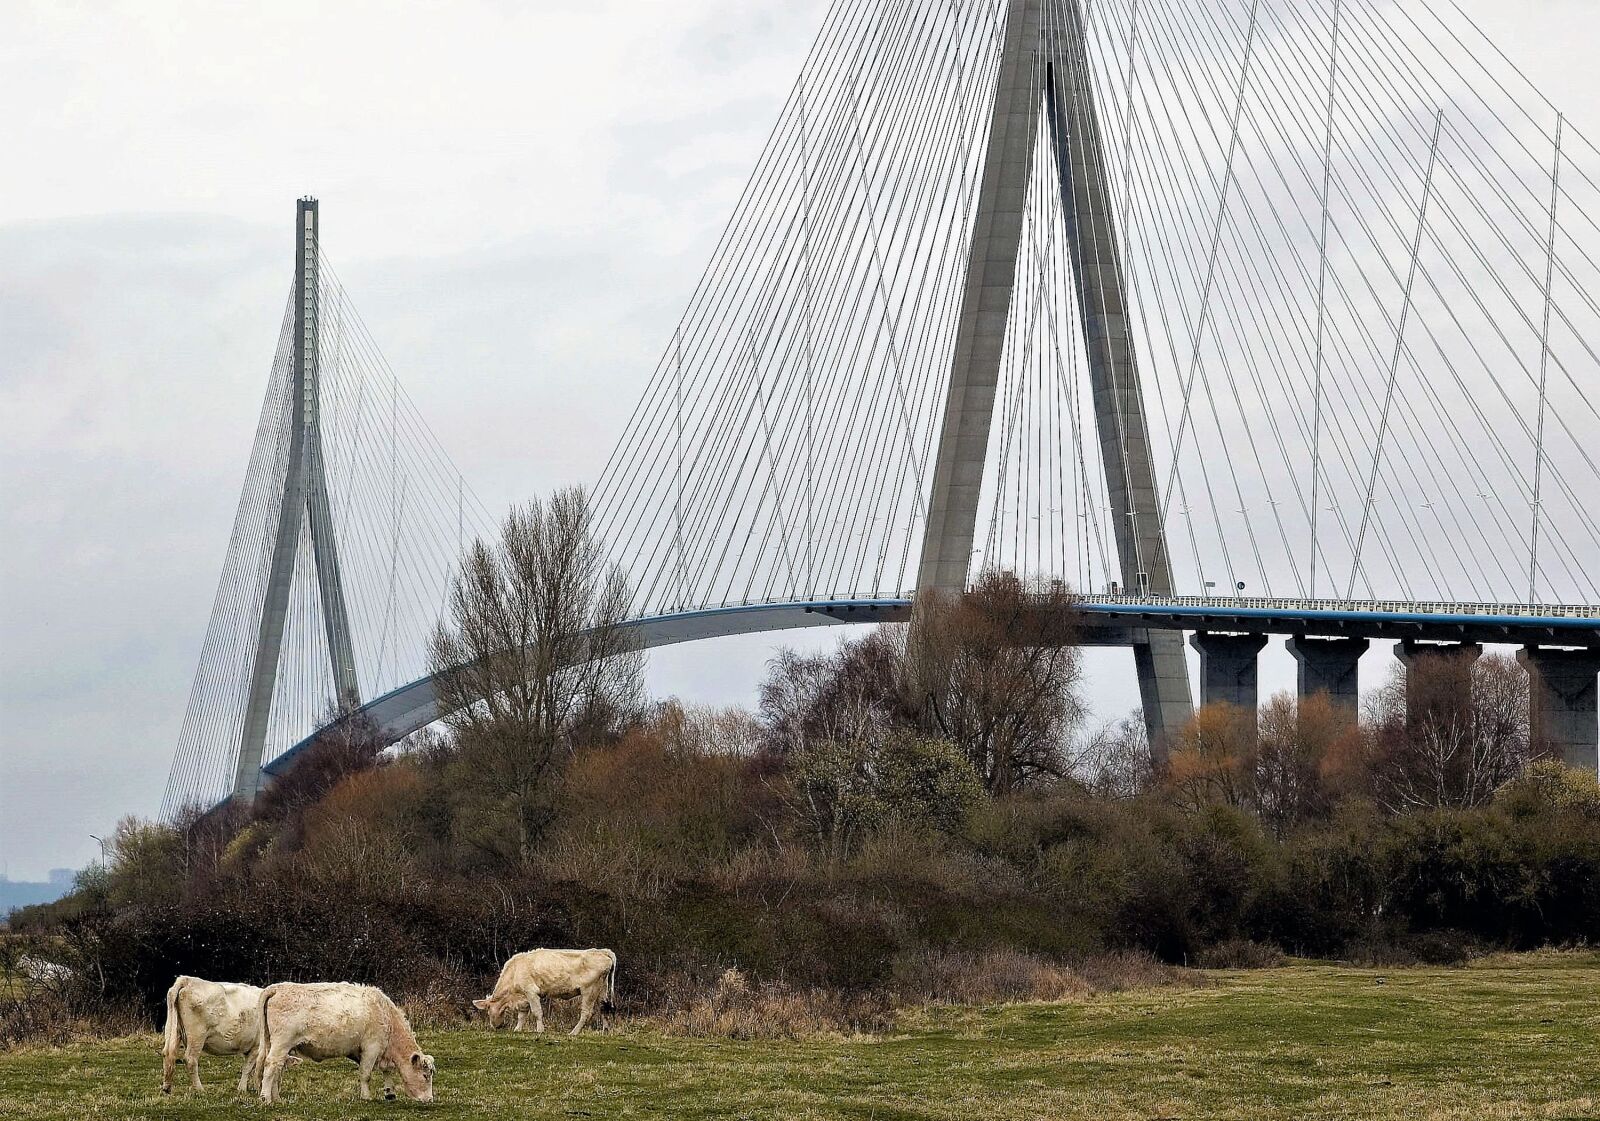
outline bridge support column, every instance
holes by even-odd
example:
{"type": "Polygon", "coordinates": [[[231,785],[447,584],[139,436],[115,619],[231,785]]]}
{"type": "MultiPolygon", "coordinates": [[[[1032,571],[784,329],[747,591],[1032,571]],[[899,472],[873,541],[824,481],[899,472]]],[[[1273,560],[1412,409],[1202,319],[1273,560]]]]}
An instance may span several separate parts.
{"type": "MultiPolygon", "coordinates": [[[[1040,114],[1044,113],[1070,253],[1122,584],[1145,595],[1170,596],[1173,587],[1136,358],[1130,333],[1125,280],[1079,0],[1009,0],[984,170],[972,223],[972,236],[951,373],[933,476],[917,587],[958,594],[967,587],[975,524],[1007,323],[1013,307],[1017,260],[1040,114]]],[[[1153,630],[1133,647],[1146,724],[1154,758],[1165,758],[1167,740],[1193,711],[1181,635],[1153,630]]]]}
{"type": "Polygon", "coordinates": [[[297,204],[294,296],[293,375],[290,381],[288,449],[274,538],[232,788],[233,798],[246,803],[253,801],[262,783],[262,764],[303,522],[309,526],[333,681],[336,703],[359,706],[360,698],[326,479],[320,420],[321,402],[319,357],[320,285],[319,216],[317,200],[303,197],[297,204]]]}
{"type": "Polygon", "coordinates": [[[1297,663],[1297,697],[1303,700],[1315,693],[1325,693],[1337,712],[1354,722],[1359,715],[1359,661],[1369,648],[1369,640],[1362,638],[1313,638],[1296,634],[1287,640],[1286,647],[1297,663]]]}
{"type": "Polygon", "coordinates": [[[1406,668],[1406,699],[1408,724],[1414,724],[1421,720],[1448,721],[1465,720],[1470,711],[1471,697],[1471,668],[1483,651],[1479,643],[1427,643],[1405,638],[1395,648],[1396,656],[1406,668]]]}
{"type": "Polygon", "coordinates": [[[1594,775],[1600,762],[1600,727],[1597,723],[1597,678],[1600,674],[1600,651],[1555,649],[1527,646],[1518,651],[1518,660],[1528,672],[1530,688],[1530,740],[1535,749],[1558,754],[1568,766],[1594,775]]]}
{"type": "Polygon", "coordinates": [[[1233,634],[1198,632],[1191,636],[1190,644],[1200,655],[1201,705],[1228,703],[1255,712],[1258,704],[1258,655],[1268,642],[1266,634],[1233,634]]]}
{"type": "MultiPolygon", "coordinates": [[[[1163,596],[1173,593],[1173,581],[1143,402],[1141,379],[1131,332],[1124,268],[1097,106],[1082,5],[1078,0],[1049,5],[1033,0],[1044,9],[1041,76],[1048,128],[1068,244],[1071,254],[1090,385],[1123,586],[1139,594],[1163,596]]],[[[1154,630],[1134,650],[1147,732],[1157,761],[1165,757],[1168,739],[1193,715],[1188,670],[1181,634],[1154,630]]]]}
{"type": "Polygon", "coordinates": [[[933,475],[917,587],[957,596],[966,589],[972,557],[977,512],[1012,297],[1040,105],[1033,61],[1040,35],[1041,13],[1038,0],[1010,0],[985,162],[974,219],[952,369],[933,475]]]}

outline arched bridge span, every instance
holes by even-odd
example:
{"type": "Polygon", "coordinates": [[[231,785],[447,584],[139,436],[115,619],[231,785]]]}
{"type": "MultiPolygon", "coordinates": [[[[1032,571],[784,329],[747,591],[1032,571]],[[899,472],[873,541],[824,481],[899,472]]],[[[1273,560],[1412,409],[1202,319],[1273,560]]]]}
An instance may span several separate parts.
{"type": "MultiPolygon", "coordinates": [[[[1129,646],[1148,640],[1148,632],[1193,632],[1200,638],[1210,635],[1280,635],[1328,640],[1397,640],[1445,644],[1512,643],[1538,647],[1578,648],[1600,655],[1600,607],[1446,603],[1422,604],[1382,601],[1359,602],[1221,597],[1137,597],[1097,595],[1079,599],[1078,641],[1087,646],[1129,646]]],[[[845,624],[904,622],[911,617],[911,599],[897,597],[795,601],[735,605],[644,617],[623,623],[644,650],[711,638],[845,624]]],[[[356,710],[374,721],[386,746],[394,744],[447,714],[440,712],[433,677],[423,677],[371,700],[356,710]]],[[[320,728],[262,768],[267,775],[278,774],[325,730],[320,728]]]]}

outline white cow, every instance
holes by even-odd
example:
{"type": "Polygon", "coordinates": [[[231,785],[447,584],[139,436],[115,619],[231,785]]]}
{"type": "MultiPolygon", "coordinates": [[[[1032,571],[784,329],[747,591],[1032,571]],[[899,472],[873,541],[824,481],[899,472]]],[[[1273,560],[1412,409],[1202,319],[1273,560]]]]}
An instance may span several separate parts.
{"type": "Polygon", "coordinates": [[[194,1091],[202,1090],[198,1060],[202,1052],[213,1055],[243,1055],[244,1063],[238,1086],[239,1092],[246,1092],[259,1032],[258,1003],[262,990],[250,985],[213,982],[189,976],[179,976],[167,992],[163,1055],[162,1092],[170,1094],[174,1070],[182,1047],[194,1091]]]}
{"type": "Polygon", "coordinates": [[[340,982],[312,984],[278,983],[263,989],[258,1002],[260,1031],[255,1062],[261,1073],[261,1096],[268,1104],[277,1102],[282,1069],[293,1053],[318,1062],[345,1057],[359,1064],[359,1089],[361,1100],[371,1100],[370,1078],[375,1067],[384,1071],[386,1091],[396,1076],[408,1097],[424,1102],[433,1100],[434,1058],[422,1053],[406,1016],[387,995],[375,987],[340,982]]]}
{"type": "Polygon", "coordinates": [[[564,950],[542,948],[516,954],[504,964],[493,991],[488,997],[473,1002],[474,1007],[486,1012],[492,1028],[498,1029],[506,1012],[516,1010],[515,1032],[524,1030],[528,1010],[533,1012],[537,1033],[545,1031],[541,997],[558,998],[576,996],[581,998],[580,1016],[569,1034],[577,1035],[590,1017],[598,999],[603,1011],[611,1011],[615,993],[616,954],[608,949],[564,950]]]}

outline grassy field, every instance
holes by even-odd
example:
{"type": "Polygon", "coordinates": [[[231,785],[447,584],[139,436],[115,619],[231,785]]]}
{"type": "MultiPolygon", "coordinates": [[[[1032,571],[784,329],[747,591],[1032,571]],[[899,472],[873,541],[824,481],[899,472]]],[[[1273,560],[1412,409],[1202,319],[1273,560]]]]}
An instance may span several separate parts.
{"type": "Polygon", "coordinates": [[[1552,954],[1490,959],[1467,969],[1381,971],[1321,965],[1210,975],[1204,986],[1119,993],[1071,1003],[935,1009],[905,1015],[900,1030],[885,1038],[772,1043],[672,1038],[639,1027],[578,1038],[493,1035],[482,1029],[423,1032],[439,1064],[436,1103],[357,1102],[351,1064],[303,1065],[285,1072],[285,1102],[275,1110],[234,1097],[235,1059],[206,1059],[207,1090],[196,1098],[181,1080],[170,1099],[160,1095],[156,1036],[0,1056],[0,1116],[26,1121],[274,1115],[292,1119],[427,1115],[439,1118],[856,1118],[877,1120],[1055,1118],[1352,1118],[1600,1118],[1600,1083],[1595,1030],[1600,1020],[1600,956],[1552,954]]]}

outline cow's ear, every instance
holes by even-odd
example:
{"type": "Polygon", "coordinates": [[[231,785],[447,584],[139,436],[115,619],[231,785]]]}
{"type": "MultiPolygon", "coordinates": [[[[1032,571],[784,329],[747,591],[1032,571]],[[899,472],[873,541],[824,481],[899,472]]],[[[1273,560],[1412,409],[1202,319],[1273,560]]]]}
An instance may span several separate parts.
{"type": "Polygon", "coordinates": [[[410,1061],[412,1066],[416,1068],[421,1068],[423,1064],[423,1055],[419,1052],[414,1052],[411,1056],[410,1061]]]}
{"type": "Polygon", "coordinates": [[[486,1010],[489,1006],[490,1002],[486,999],[476,999],[472,1001],[472,1006],[480,1010],[486,1010]]]}

